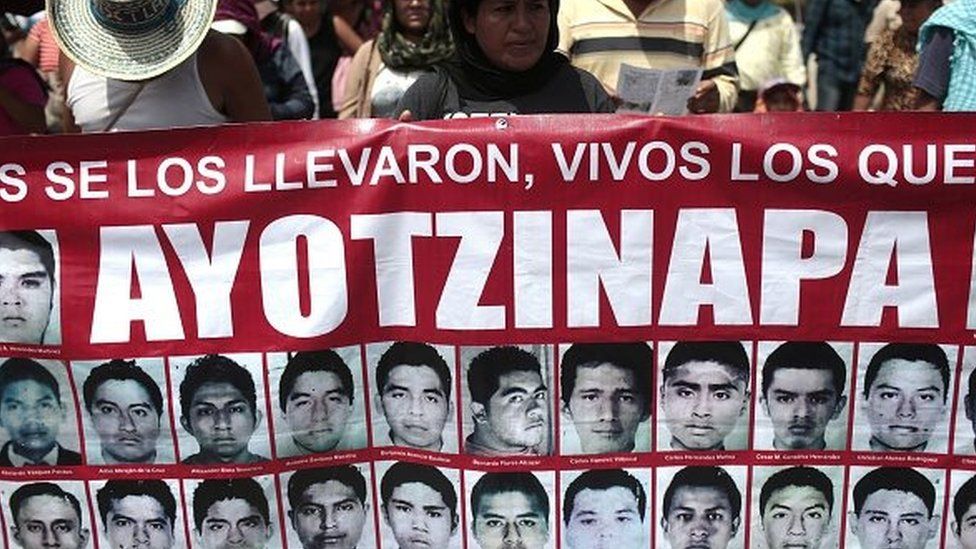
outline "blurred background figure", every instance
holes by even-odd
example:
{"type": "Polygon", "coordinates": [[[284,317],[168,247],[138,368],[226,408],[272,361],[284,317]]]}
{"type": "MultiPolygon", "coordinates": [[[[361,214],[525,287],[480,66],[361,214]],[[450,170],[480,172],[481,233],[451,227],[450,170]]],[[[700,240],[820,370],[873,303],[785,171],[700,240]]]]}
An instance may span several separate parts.
{"type": "Polygon", "coordinates": [[[24,43],[21,52],[22,58],[36,68],[48,87],[50,93],[45,109],[46,124],[49,132],[59,132],[62,123],[61,117],[64,107],[64,86],[60,79],[58,70],[60,59],[60,52],[52,33],[46,16],[32,26],[24,43]]]}
{"type": "Polygon", "coordinates": [[[801,43],[804,62],[812,55],[817,56],[816,107],[817,111],[846,111],[852,108],[866,50],[864,39],[867,25],[871,19],[878,0],[808,0],[801,43]]]}
{"type": "Polygon", "coordinates": [[[740,87],[735,112],[753,112],[759,89],[767,81],[778,78],[784,78],[802,88],[806,82],[806,71],[801,54],[799,36],[793,19],[786,10],[766,0],[731,0],[725,4],[729,22],[730,38],[736,52],[735,59],[738,70],[740,87]]]}
{"type": "Polygon", "coordinates": [[[31,65],[21,60],[9,58],[0,58],[0,137],[33,133],[44,133],[46,129],[44,110],[48,95],[44,83],[31,65]]]}
{"type": "Polygon", "coordinates": [[[799,85],[784,79],[775,79],[766,83],[758,94],[754,112],[798,112],[803,110],[802,89],[799,85]]]}
{"type": "Polygon", "coordinates": [[[323,10],[320,0],[280,0],[284,12],[296,20],[301,26],[307,40],[311,58],[311,69],[318,99],[318,118],[336,118],[337,114],[334,102],[341,101],[341,97],[334,98],[332,83],[338,62],[343,53],[337,34],[334,18],[323,10]]]}
{"type": "Polygon", "coordinates": [[[355,55],[350,66],[343,105],[339,113],[339,118],[391,117],[402,94],[424,73],[431,70],[434,65],[448,59],[453,53],[453,44],[446,19],[446,13],[443,0],[387,0],[381,31],[378,37],[365,43],[355,55]]]}
{"type": "Polygon", "coordinates": [[[925,21],[941,4],[941,0],[901,0],[898,12],[902,23],[897,29],[884,29],[870,46],[859,83],[853,110],[860,111],[869,110],[879,87],[883,86],[882,97],[878,110],[889,111],[914,110],[917,99],[917,92],[913,85],[913,80],[918,64],[918,54],[916,50],[919,29],[925,21]]]}
{"type": "Polygon", "coordinates": [[[976,0],[954,0],[936,11],[923,25],[919,32],[919,44],[921,48],[918,70],[913,84],[920,89],[917,107],[921,110],[976,111],[976,0]]]}
{"type": "Polygon", "coordinates": [[[285,43],[298,64],[301,70],[315,106],[313,118],[318,118],[319,102],[317,90],[311,64],[311,56],[308,41],[298,21],[280,9],[279,0],[256,0],[255,7],[262,30],[267,34],[285,43]]]}
{"type": "Polygon", "coordinates": [[[300,67],[288,48],[281,40],[273,38],[261,29],[256,10],[252,0],[219,0],[212,28],[241,40],[250,53],[257,67],[273,120],[311,119],[315,113],[315,106],[300,67]]]}

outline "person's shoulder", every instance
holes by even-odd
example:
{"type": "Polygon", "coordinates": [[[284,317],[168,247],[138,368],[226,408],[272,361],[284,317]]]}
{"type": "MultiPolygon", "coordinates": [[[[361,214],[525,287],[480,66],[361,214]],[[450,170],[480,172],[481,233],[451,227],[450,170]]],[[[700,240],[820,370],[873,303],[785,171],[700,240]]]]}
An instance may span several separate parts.
{"type": "Polygon", "coordinates": [[[238,39],[226,34],[211,30],[207,34],[198,49],[198,55],[201,61],[207,62],[212,61],[224,61],[231,60],[242,53],[250,55],[244,46],[238,39]]]}
{"type": "Polygon", "coordinates": [[[593,74],[583,69],[568,64],[563,66],[560,72],[572,77],[579,85],[588,103],[588,111],[595,113],[610,113],[615,111],[611,98],[602,82],[593,74]]]}
{"type": "Polygon", "coordinates": [[[428,120],[438,118],[438,112],[443,111],[443,105],[447,83],[445,79],[450,78],[444,73],[436,69],[434,72],[423,73],[403,95],[398,103],[395,114],[397,118],[403,111],[411,111],[413,121],[428,120]]]}
{"type": "Polygon", "coordinates": [[[9,441],[5,443],[0,448],[0,466],[5,466],[7,467],[12,466],[12,462],[10,458],[10,451],[12,443],[9,441]]]}

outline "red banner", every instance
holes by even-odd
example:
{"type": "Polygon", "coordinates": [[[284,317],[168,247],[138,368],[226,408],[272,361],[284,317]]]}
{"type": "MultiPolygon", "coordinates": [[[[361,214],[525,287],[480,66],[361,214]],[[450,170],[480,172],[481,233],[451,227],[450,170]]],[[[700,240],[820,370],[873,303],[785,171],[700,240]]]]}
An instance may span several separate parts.
{"type": "Polygon", "coordinates": [[[967,130],[976,117],[917,114],[868,116],[808,114],[659,118],[614,116],[491,118],[409,125],[367,120],[0,140],[0,461],[0,503],[7,546],[46,547],[35,534],[62,520],[61,543],[99,547],[440,547],[463,548],[718,547],[973,547],[964,519],[976,514],[975,392],[976,262],[976,146],[967,130]],[[34,517],[43,498],[54,498],[64,508],[34,517]]]}

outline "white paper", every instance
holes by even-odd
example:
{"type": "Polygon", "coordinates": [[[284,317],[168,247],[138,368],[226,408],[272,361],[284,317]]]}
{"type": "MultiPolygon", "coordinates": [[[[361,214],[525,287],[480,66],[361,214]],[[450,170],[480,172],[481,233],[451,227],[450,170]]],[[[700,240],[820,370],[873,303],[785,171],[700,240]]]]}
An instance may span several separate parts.
{"type": "Polygon", "coordinates": [[[682,115],[687,113],[687,101],[694,94],[702,75],[702,70],[695,68],[673,69],[666,70],[641,68],[622,63],[618,77],[618,94],[622,102],[618,112],[636,112],[671,115],[682,115]]]}

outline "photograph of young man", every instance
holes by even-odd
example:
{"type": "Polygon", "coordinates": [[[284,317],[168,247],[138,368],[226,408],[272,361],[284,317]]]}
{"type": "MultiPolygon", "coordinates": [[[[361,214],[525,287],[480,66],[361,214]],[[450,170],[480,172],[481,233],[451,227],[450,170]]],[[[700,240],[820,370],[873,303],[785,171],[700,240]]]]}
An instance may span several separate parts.
{"type": "Polygon", "coordinates": [[[668,354],[664,364],[660,390],[662,411],[667,431],[666,437],[657,439],[660,450],[668,443],[672,450],[708,451],[745,448],[745,443],[728,447],[726,441],[748,409],[749,399],[750,360],[742,344],[735,341],[676,342],[668,354]]]}
{"type": "Polygon", "coordinates": [[[706,466],[692,466],[676,471],[664,493],[661,510],[660,526],[664,538],[672,549],[726,549],[738,533],[741,523],[742,498],[741,493],[732,477],[722,467],[706,466]]]}
{"type": "Polygon", "coordinates": [[[97,505],[102,524],[105,543],[100,544],[115,549],[170,549],[177,545],[176,523],[176,501],[168,484],[162,480],[109,480],[96,493],[97,505]]]}
{"type": "MultiPolygon", "coordinates": [[[[337,352],[329,350],[298,352],[290,356],[279,381],[278,404],[286,425],[287,443],[278,449],[279,455],[286,457],[335,451],[345,446],[343,442],[350,426],[355,390],[352,372],[349,367],[337,352]]],[[[353,420],[352,425],[360,423],[353,420]]]]}
{"type": "Polygon", "coordinates": [[[452,369],[434,347],[425,343],[399,341],[394,343],[381,355],[375,370],[375,383],[374,410],[378,410],[385,421],[385,427],[378,427],[374,433],[374,440],[378,440],[380,445],[387,444],[431,451],[456,451],[456,442],[445,447],[445,438],[457,438],[456,433],[445,432],[445,427],[454,413],[454,405],[451,398],[453,380],[452,369]]]}
{"type": "Polygon", "coordinates": [[[471,362],[467,372],[467,378],[471,399],[470,410],[474,425],[473,431],[465,440],[465,454],[488,456],[549,455],[550,438],[549,428],[550,418],[548,387],[538,358],[529,352],[514,346],[493,347],[478,354],[471,362]]]}
{"type": "MultiPolygon", "coordinates": [[[[938,437],[938,447],[944,447],[947,429],[946,420],[950,382],[950,371],[947,356],[940,346],[935,344],[891,343],[884,346],[873,355],[865,370],[860,415],[866,419],[870,430],[869,449],[878,452],[920,452],[931,451],[932,436],[938,437]]],[[[865,426],[862,418],[854,428],[863,430],[865,426]]]]}
{"type": "MultiPolygon", "coordinates": [[[[93,368],[84,382],[82,389],[84,404],[94,431],[97,435],[100,461],[105,464],[123,464],[156,463],[157,445],[163,426],[162,418],[165,408],[161,389],[154,379],[133,360],[114,359],[93,368]]],[[[96,457],[89,451],[89,461],[95,461],[96,457]]],[[[94,446],[89,440],[89,450],[94,446]]]]}
{"type": "Polygon", "coordinates": [[[249,444],[262,416],[257,404],[255,383],[250,373],[235,361],[225,356],[212,354],[197,358],[186,369],[185,376],[180,386],[181,425],[196,441],[200,451],[183,459],[183,463],[195,465],[216,464],[246,464],[266,461],[266,457],[250,452],[249,444]]]}
{"type": "MultiPolygon", "coordinates": [[[[596,454],[634,451],[638,428],[646,430],[651,413],[651,402],[653,355],[650,346],[642,342],[630,343],[579,343],[571,345],[560,360],[560,386],[564,424],[572,424],[579,443],[579,451],[569,453],[596,454]]],[[[563,453],[570,449],[564,443],[563,453]]],[[[650,450],[646,447],[639,450],[650,450]]]]}
{"type": "Polygon", "coordinates": [[[952,520],[950,527],[954,541],[959,549],[976,549],[976,476],[970,476],[955,492],[952,499],[952,520]]]}
{"type": "Polygon", "coordinates": [[[811,467],[799,466],[779,470],[770,476],[762,485],[759,501],[760,531],[768,549],[815,549],[835,547],[838,541],[831,536],[832,513],[834,505],[834,485],[828,476],[819,470],[811,467]]]}
{"type": "Polygon", "coordinates": [[[9,505],[11,515],[10,536],[16,545],[24,549],[83,549],[88,543],[90,532],[83,522],[82,508],[78,498],[72,493],[51,482],[36,482],[19,486],[10,496],[9,505]]]}
{"type": "Polygon", "coordinates": [[[882,467],[870,471],[855,483],[853,491],[853,510],[849,522],[851,534],[857,539],[860,549],[884,549],[895,547],[902,549],[923,549],[938,536],[941,520],[939,514],[935,513],[936,491],[932,483],[926,476],[911,468],[882,467]]]}
{"type": "MultiPolygon", "coordinates": [[[[845,363],[835,349],[826,342],[804,342],[792,341],[781,344],[768,356],[762,369],[762,389],[760,399],[761,408],[772,424],[773,435],[772,448],[778,450],[827,450],[825,434],[829,424],[842,416],[847,400],[844,392],[847,376],[845,363]]],[[[838,423],[841,428],[846,428],[846,419],[838,423]]]]}
{"type": "Polygon", "coordinates": [[[549,542],[549,516],[550,506],[547,491],[535,475],[528,472],[499,472],[484,474],[475,482],[470,494],[471,512],[471,532],[474,542],[469,544],[473,549],[475,542],[480,549],[545,549],[549,542]]]}
{"type": "Polygon", "coordinates": [[[20,231],[0,231],[0,343],[47,344],[57,344],[61,341],[45,341],[45,336],[48,332],[54,300],[55,280],[55,255],[51,243],[34,230],[20,231]]]}
{"type": "MultiPolygon", "coordinates": [[[[288,519],[303,549],[356,549],[360,544],[370,508],[367,502],[367,482],[362,473],[352,465],[300,470],[294,473],[287,482],[288,519]]],[[[368,549],[366,544],[362,549],[368,549]]]]}
{"type": "Polygon", "coordinates": [[[67,417],[70,403],[66,404],[62,401],[59,382],[51,372],[37,361],[27,358],[11,358],[0,364],[0,425],[10,439],[0,449],[0,466],[13,467],[69,465],[82,465],[81,454],[63,447],[57,440],[67,417]]]}
{"type": "MultiPolygon", "coordinates": [[[[957,430],[956,434],[957,440],[965,441],[965,443],[956,445],[958,449],[957,453],[963,453],[969,455],[976,453],[976,368],[973,368],[969,373],[965,387],[966,393],[962,400],[962,414],[958,414],[957,422],[968,422],[969,430],[957,430]]],[[[973,361],[973,353],[976,352],[976,347],[967,347],[966,354],[966,360],[967,364],[973,361]]]]}
{"type": "Polygon", "coordinates": [[[564,541],[567,549],[646,549],[650,527],[645,521],[647,506],[646,490],[640,481],[630,473],[622,469],[586,470],[569,483],[563,498],[564,541]]]}
{"type": "Polygon", "coordinates": [[[385,540],[382,546],[401,549],[423,549],[459,547],[459,541],[456,536],[460,522],[457,509],[458,497],[452,481],[435,467],[407,462],[398,462],[391,465],[382,477],[380,488],[382,518],[392,534],[393,542],[385,540]]]}
{"type": "Polygon", "coordinates": [[[197,545],[202,549],[263,549],[268,546],[273,532],[273,523],[270,516],[269,504],[262,485],[252,478],[231,478],[229,479],[207,479],[198,484],[193,493],[192,507],[197,545]]]}

